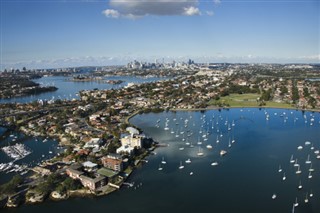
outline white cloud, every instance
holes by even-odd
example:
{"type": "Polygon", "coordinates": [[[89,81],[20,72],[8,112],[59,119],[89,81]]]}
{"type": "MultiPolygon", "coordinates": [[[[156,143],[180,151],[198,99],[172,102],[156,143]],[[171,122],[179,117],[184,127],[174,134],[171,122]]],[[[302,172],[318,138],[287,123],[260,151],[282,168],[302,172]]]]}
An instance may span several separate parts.
{"type": "Polygon", "coordinates": [[[221,3],[221,0],[213,0],[214,4],[216,4],[217,5],[221,3]]]}
{"type": "Polygon", "coordinates": [[[106,17],[114,18],[118,18],[120,17],[120,13],[116,10],[112,9],[107,9],[102,12],[106,17]]]}
{"type": "Polygon", "coordinates": [[[184,14],[188,16],[198,15],[202,15],[201,14],[198,8],[192,6],[188,8],[184,8],[184,14]]]}
{"type": "Polygon", "coordinates": [[[214,14],[214,12],[212,11],[206,11],[206,14],[209,16],[213,16],[214,14]]]}
{"type": "Polygon", "coordinates": [[[200,15],[201,13],[198,7],[199,1],[197,0],[177,0],[173,1],[167,0],[154,0],[150,1],[142,0],[110,0],[109,5],[112,9],[107,9],[103,11],[103,14],[110,18],[120,18],[118,17],[134,19],[143,17],[148,15],[161,16],[167,16],[182,15],[187,16],[200,15]]]}

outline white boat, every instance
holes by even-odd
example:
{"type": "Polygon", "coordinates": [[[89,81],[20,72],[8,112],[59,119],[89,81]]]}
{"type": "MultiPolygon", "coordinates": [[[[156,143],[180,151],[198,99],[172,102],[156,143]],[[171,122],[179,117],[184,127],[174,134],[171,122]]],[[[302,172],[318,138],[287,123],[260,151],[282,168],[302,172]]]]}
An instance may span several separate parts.
{"type": "Polygon", "coordinates": [[[312,143],[308,141],[307,142],[306,140],[305,145],[310,145],[312,143]]]}
{"type": "Polygon", "coordinates": [[[311,189],[310,194],[310,195],[308,196],[313,197],[313,194],[311,189]]]}
{"type": "Polygon", "coordinates": [[[298,150],[302,150],[304,148],[302,146],[298,146],[297,148],[298,150]]]}
{"type": "Polygon", "coordinates": [[[229,137],[228,147],[231,148],[231,144],[230,139],[229,137]]]}
{"type": "Polygon", "coordinates": [[[308,153],[308,157],[305,163],[307,164],[311,164],[310,155],[308,153]]]}
{"type": "Polygon", "coordinates": [[[227,154],[227,151],[223,150],[220,151],[220,156],[223,156],[227,154]]]}
{"type": "Polygon", "coordinates": [[[312,174],[309,170],[308,178],[311,179],[312,178],[312,174]]]}
{"type": "Polygon", "coordinates": [[[298,159],[296,159],[294,165],[294,167],[298,167],[299,166],[298,159]]]}
{"type": "Polygon", "coordinates": [[[283,181],[286,180],[286,176],[284,172],[282,179],[283,181]]]}
{"type": "Polygon", "coordinates": [[[205,147],[208,149],[212,149],[213,148],[211,144],[209,144],[205,147]]]}
{"type": "Polygon", "coordinates": [[[202,150],[200,146],[197,154],[199,156],[203,156],[204,154],[202,151],[202,150]]]}
{"type": "Polygon", "coordinates": [[[277,195],[274,193],[272,196],[272,198],[273,200],[277,198],[277,195]]]}
{"type": "Polygon", "coordinates": [[[300,190],[302,189],[301,179],[298,186],[299,191],[300,190]]]}
{"type": "Polygon", "coordinates": [[[190,172],[189,175],[192,176],[193,174],[193,172],[190,172]]]}
{"type": "Polygon", "coordinates": [[[290,162],[290,163],[294,163],[295,161],[293,159],[293,155],[291,155],[290,162]]]}
{"type": "Polygon", "coordinates": [[[190,158],[189,160],[188,158],[185,162],[185,163],[190,164],[191,162],[190,158]]]}
{"type": "Polygon", "coordinates": [[[184,147],[180,147],[179,149],[180,151],[184,150],[184,147]]]}
{"type": "Polygon", "coordinates": [[[163,170],[163,167],[162,169],[161,164],[159,164],[159,168],[158,169],[159,171],[163,170]]]}
{"type": "Polygon", "coordinates": [[[279,173],[282,172],[282,169],[280,164],[279,167],[278,171],[279,173]]]}
{"type": "Polygon", "coordinates": [[[180,161],[180,164],[179,169],[183,169],[184,167],[182,163],[182,161],[180,161]]]}
{"type": "Polygon", "coordinates": [[[212,166],[217,166],[218,164],[218,162],[214,161],[216,162],[212,162],[211,165],[212,166]]]}
{"type": "Polygon", "coordinates": [[[297,170],[296,173],[297,174],[301,174],[302,171],[300,169],[300,165],[299,165],[297,170]]]}
{"type": "Polygon", "coordinates": [[[320,152],[319,150],[315,150],[314,153],[315,154],[319,154],[320,152]]]}
{"type": "Polygon", "coordinates": [[[297,207],[299,204],[297,198],[297,196],[294,204],[294,207],[297,207]]]}
{"type": "Polygon", "coordinates": [[[306,202],[304,203],[308,203],[309,202],[308,197],[308,191],[306,194],[306,197],[304,201],[306,202]]]}
{"type": "Polygon", "coordinates": [[[309,171],[308,169],[309,172],[313,172],[314,170],[312,167],[312,162],[310,165],[309,171]]]}
{"type": "Polygon", "coordinates": [[[165,162],[164,158],[163,156],[161,163],[164,164],[166,164],[166,160],[165,162]]]}

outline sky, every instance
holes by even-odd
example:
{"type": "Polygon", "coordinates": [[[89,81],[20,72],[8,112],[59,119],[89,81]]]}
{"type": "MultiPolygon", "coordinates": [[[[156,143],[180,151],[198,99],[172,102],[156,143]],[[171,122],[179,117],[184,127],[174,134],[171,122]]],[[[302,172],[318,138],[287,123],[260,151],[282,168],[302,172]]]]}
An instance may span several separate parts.
{"type": "Polygon", "coordinates": [[[85,66],[122,65],[134,60],[154,62],[157,58],[166,62],[179,61],[185,61],[190,58],[197,62],[207,62],[218,63],[222,62],[239,63],[320,63],[320,0],[314,0],[156,0],[0,0],[0,30],[1,53],[0,70],[12,68],[49,68],[85,66]]]}

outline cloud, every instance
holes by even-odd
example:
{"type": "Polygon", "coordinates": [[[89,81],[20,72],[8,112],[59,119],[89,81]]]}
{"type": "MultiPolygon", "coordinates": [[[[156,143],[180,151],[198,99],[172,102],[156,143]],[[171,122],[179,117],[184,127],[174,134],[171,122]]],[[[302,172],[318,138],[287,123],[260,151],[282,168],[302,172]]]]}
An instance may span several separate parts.
{"type": "Polygon", "coordinates": [[[216,4],[217,5],[221,3],[221,0],[213,0],[214,4],[216,4]]]}
{"type": "Polygon", "coordinates": [[[116,10],[111,9],[107,9],[102,12],[106,17],[115,18],[119,18],[120,17],[120,13],[116,10]]]}
{"type": "Polygon", "coordinates": [[[150,15],[157,16],[189,16],[200,15],[201,13],[198,7],[199,1],[197,0],[177,0],[173,1],[167,0],[154,0],[150,1],[144,0],[110,0],[109,5],[112,9],[107,9],[102,12],[106,17],[113,18],[120,18],[118,17],[134,19],[139,18],[150,15]]]}
{"type": "Polygon", "coordinates": [[[198,15],[202,15],[201,14],[199,9],[192,6],[188,8],[184,8],[185,12],[183,13],[188,16],[198,15]]]}
{"type": "Polygon", "coordinates": [[[214,12],[212,11],[206,11],[206,14],[209,16],[213,16],[214,14],[214,12]]]}

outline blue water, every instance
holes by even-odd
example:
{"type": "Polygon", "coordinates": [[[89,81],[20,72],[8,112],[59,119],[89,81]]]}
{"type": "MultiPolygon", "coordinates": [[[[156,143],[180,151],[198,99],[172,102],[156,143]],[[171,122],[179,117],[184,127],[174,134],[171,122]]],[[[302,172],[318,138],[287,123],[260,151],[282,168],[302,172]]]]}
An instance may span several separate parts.
{"type": "Polygon", "coordinates": [[[91,82],[76,82],[68,80],[72,77],[56,76],[52,76],[48,77],[43,77],[39,79],[35,79],[34,82],[47,86],[54,86],[59,89],[53,92],[48,92],[35,95],[26,96],[7,99],[0,99],[0,103],[10,103],[14,102],[21,103],[26,103],[35,101],[40,99],[44,100],[59,99],[66,100],[64,99],[70,100],[74,98],[76,99],[80,98],[76,94],[82,90],[90,90],[97,89],[101,90],[106,89],[118,89],[128,85],[128,83],[133,83],[138,84],[148,82],[153,82],[166,79],[166,78],[151,77],[149,78],[138,77],[128,76],[115,76],[105,77],[104,80],[120,80],[124,81],[123,83],[114,85],[105,83],[101,83],[93,81],[91,82]]]}
{"type": "Polygon", "coordinates": [[[144,130],[145,133],[161,143],[166,143],[170,146],[155,149],[156,155],[151,155],[147,158],[148,162],[134,172],[128,181],[135,182],[135,187],[129,188],[124,187],[120,190],[110,195],[99,198],[76,198],[60,202],[49,201],[38,205],[25,205],[13,211],[18,212],[55,212],[72,210],[78,212],[94,211],[99,212],[185,212],[189,213],[200,212],[247,213],[277,213],[292,212],[292,207],[297,196],[299,206],[295,208],[295,212],[302,213],[320,213],[320,160],[316,159],[314,151],[320,149],[320,134],[319,130],[320,114],[315,113],[278,109],[231,109],[222,111],[214,110],[202,112],[167,112],[156,114],[152,113],[134,116],[130,122],[144,130]],[[195,143],[202,137],[203,133],[199,134],[200,130],[204,132],[209,132],[208,140],[201,145],[205,156],[199,157],[197,153],[200,147],[195,143]],[[292,154],[300,162],[302,172],[299,176],[295,173],[296,169],[289,161],[292,154]],[[312,166],[315,170],[311,179],[308,178],[309,165],[305,164],[308,153],[311,157],[312,166]],[[186,138],[189,133],[189,141],[194,145],[193,149],[183,141],[183,134],[186,138]],[[305,196],[312,191],[314,195],[308,203],[304,203],[305,196]],[[163,167],[162,171],[157,170],[163,157],[167,163],[163,167]],[[169,121],[168,125],[170,130],[164,131],[166,117],[169,121]],[[222,157],[218,154],[224,148],[228,153],[222,157]],[[297,190],[300,179],[303,186],[303,190],[297,190]],[[229,149],[228,142],[234,138],[235,142],[229,149]],[[216,161],[220,164],[215,167],[211,166],[212,161],[216,161]],[[210,150],[205,147],[209,142],[214,148],[210,150]],[[184,162],[189,157],[192,161],[191,165],[184,162]],[[184,169],[179,169],[180,162],[183,162],[184,169]],[[274,193],[278,194],[275,200],[271,198],[274,193]],[[310,141],[312,145],[304,145],[305,141],[310,141]],[[286,174],[286,181],[282,180],[284,171],[286,174]],[[277,172],[280,164],[283,172],[277,172]],[[160,118],[159,127],[155,126],[160,118]],[[187,127],[183,126],[188,118],[187,127]],[[229,123],[232,130],[227,130],[229,123]],[[296,148],[301,145],[302,151],[296,148]],[[218,135],[219,143],[215,143],[218,135]],[[235,127],[231,125],[234,120],[235,127]],[[265,119],[269,114],[269,120],[265,119]],[[184,146],[184,150],[178,150],[184,146]],[[194,173],[190,177],[190,172],[194,173]]]}
{"type": "MultiPolygon", "coordinates": [[[[0,148],[5,146],[12,145],[19,143],[25,144],[28,149],[32,150],[32,153],[28,155],[24,158],[14,162],[14,164],[22,165],[23,164],[27,164],[29,168],[31,168],[42,162],[44,160],[49,159],[53,157],[62,150],[57,150],[58,142],[53,139],[49,139],[45,140],[45,138],[41,137],[33,137],[27,136],[22,133],[18,132],[7,132],[0,140],[0,148]],[[50,150],[53,153],[49,153],[50,150]]],[[[18,174],[14,172],[8,173],[5,171],[0,173],[0,185],[10,180],[13,176],[18,174]]],[[[0,149],[0,163],[6,163],[10,162],[14,160],[8,156],[0,149]]],[[[5,130],[2,128],[3,132],[5,130]]]]}

